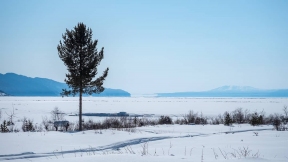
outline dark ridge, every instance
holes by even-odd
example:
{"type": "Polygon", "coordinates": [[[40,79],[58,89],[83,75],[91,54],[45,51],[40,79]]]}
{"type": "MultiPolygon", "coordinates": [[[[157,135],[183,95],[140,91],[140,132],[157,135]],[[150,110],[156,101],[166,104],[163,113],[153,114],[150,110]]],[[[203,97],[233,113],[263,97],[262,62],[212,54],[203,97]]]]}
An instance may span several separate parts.
{"type": "MultiPolygon", "coordinates": [[[[11,96],[59,96],[62,91],[62,89],[65,89],[69,87],[64,83],[58,82],[50,79],[42,78],[37,78],[39,77],[33,78],[29,77],[12,73],[7,73],[5,74],[0,74],[0,87],[1,91],[5,92],[5,94],[9,94],[11,96]]],[[[115,89],[105,88],[105,89],[102,93],[98,94],[94,94],[91,96],[112,97],[131,97],[130,93],[120,89],[115,89]]]]}

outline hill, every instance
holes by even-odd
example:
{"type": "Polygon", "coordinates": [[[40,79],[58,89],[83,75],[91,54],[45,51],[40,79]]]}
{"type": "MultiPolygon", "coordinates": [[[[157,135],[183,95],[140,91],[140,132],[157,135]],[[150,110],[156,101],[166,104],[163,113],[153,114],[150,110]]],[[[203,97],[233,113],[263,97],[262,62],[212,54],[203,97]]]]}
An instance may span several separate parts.
{"type": "Polygon", "coordinates": [[[6,93],[0,90],[0,96],[8,96],[6,93]]]}
{"type": "MultiPolygon", "coordinates": [[[[11,96],[60,96],[62,89],[67,88],[69,87],[64,83],[58,82],[50,79],[42,78],[33,78],[13,73],[7,73],[5,74],[0,74],[0,90],[6,94],[8,94],[11,96]]],[[[115,89],[105,88],[105,90],[100,94],[93,94],[92,96],[112,96],[127,97],[131,97],[130,93],[120,89],[115,89]]]]}
{"type": "Polygon", "coordinates": [[[223,86],[210,90],[211,91],[195,92],[185,92],[165,93],[157,93],[158,98],[159,97],[288,97],[288,89],[281,89],[263,90],[259,89],[248,86],[223,86]]]}

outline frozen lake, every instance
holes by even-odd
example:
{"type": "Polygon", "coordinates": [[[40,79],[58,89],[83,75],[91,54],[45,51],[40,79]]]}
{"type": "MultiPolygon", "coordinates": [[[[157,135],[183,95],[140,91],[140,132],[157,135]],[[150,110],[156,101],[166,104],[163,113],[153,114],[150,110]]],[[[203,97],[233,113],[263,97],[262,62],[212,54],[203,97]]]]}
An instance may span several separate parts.
{"type": "MultiPolygon", "coordinates": [[[[259,112],[263,110],[268,114],[281,113],[284,105],[288,105],[288,98],[174,98],[140,97],[121,98],[111,97],[83,97],[83,113],[116,113],[122,111],[129,113],[140,114],[148,114],[163,115],[178,116],[180,117],[192,110],[195,112],[202,113],[206,116],[215,116],[219,114],[222,114],[226,111],[232,111],[238,108],[249,109],[250,112],[257,111],[259,112]]],[[[14,109],[16,114],[16,118],[30,117],[34,119],[34,121],[41,121],[43,115],[50,116],[50,111],[57,107],[62,111],[68,114],[78,114],[79,97],[4,97],[0,97],[0,108],[2,111],[2,117],[6,116],[5,112],[9,113],[14,109]]],[[[77,119],[77,117],[68,117],[68,119],[74,118],[77,119]]]]}

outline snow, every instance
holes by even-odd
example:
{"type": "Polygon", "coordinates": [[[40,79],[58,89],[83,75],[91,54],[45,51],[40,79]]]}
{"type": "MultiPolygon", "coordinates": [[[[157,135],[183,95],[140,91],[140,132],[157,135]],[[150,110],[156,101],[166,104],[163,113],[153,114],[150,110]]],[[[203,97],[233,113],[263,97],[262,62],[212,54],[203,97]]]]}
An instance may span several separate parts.
{"type": "Polygon", "coordinates": [[[240,86],[229,85],[221,87],[211,90],[213,91],[217,91],[215,92],[220,91],[218,92],[227,91],[236,91],[245,92],[258,91],[259,89],[253,87],[247,86],[240,86]]]}
{"type": "MultiPolygon", "coordinates": [[[[267,161],[288,161],[288,132],[275,131],[271,125],[266,125],[253,127],[247,124],[235,124],[231,127],[220,125],[162,125],[142,127],[138,127],[132,130],[114,130],[116,129],[90,131],[76,132],[58,132],[54,131],[44,132],[29,132],[7,133],[0,133],[0,161],[12,161],[19,162],[26,161],[44,162],[48,161],[57,162],[91,161],[114,162],[130,161],[151,162],[158,161],[162,162],[187,161],[215,161],[219,162],[234,161],[238,162],[267,161]],[[248,156],[244,157],[240,152],[245,150],[250,151],[248,156]]],[[[167,114],[181,117],[180,116],[186,113],[190,110],[201,112],[205,115],[217,115],[226,111],[232,111],[236,108],[240,107],[254,111],[260,111],[265,110],[266,114],[275,113],[281,113],[283,106],[288,104],[288,98],[132,98],[103,98],[85,97],[83,104],[83,112],[90,113],[104,112],[111,113],[125,111],[129,113],[144,114],[154,114],[158,115],[167,114]]],[[[78,98],[42,97],[0,97],[0,108],[2,112],[1,122],[8,117],[5,113],[10,113],[14,107],[16,126],[20,127],[21,120],[24,116],[33,119],[35,123],[41,123],[42,116],[50,117],[50,111],[56,106],[62,111],[68,114],[77,113],[78,109],[78,98]]],[[[78,117],[72,116],[65,116],[68,121],[77,121],[78,117]]],[[[98,116],[94,120],[101,120],[98,116]]]]}

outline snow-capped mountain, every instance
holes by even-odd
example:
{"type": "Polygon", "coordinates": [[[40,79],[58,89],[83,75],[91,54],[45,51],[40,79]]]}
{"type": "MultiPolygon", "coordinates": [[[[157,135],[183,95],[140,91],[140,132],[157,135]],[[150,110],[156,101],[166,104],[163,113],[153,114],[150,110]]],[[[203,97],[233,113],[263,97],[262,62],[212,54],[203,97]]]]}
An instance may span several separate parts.
{"type": "Polygon", "coordinates": [[[261,90],[250,86],[237,86],[231,85],[227,85],[225,86],[219,87],[211,90],[211,91],[216,92],[225,92],[229,91],[233,92],[237,91],[238,92],[248,92],[257,91],[261,90]]]}
{"type": "Polygon", "coordinates": [[[159,97],[288,97],[288,89],[274,89],[268,90],[258,89],[253,87],[247,86],[223,86],[208,91],[196,92],[185,92],[165,93],[157,93],[158,98],[159,97]]]}

